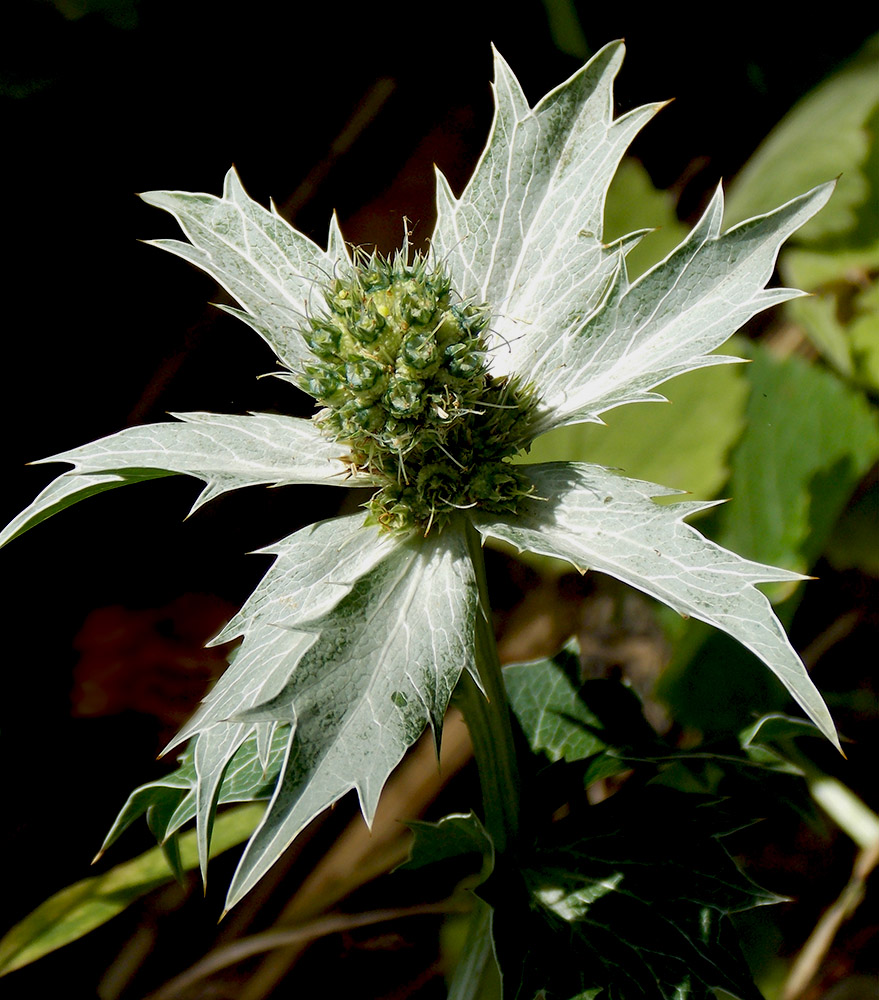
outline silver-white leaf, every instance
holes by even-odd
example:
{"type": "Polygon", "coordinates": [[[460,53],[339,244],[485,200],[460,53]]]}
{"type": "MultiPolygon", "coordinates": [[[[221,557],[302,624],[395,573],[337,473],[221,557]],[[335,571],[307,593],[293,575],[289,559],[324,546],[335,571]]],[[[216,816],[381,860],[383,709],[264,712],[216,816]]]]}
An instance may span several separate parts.
{"type": "Polygon", "coordinates": [[[132,427],[85,445],[42,459],[37,463],[67,462],[75,465],[75,472],[64,475],[116,474],[126,478],[178,473],[201,479],[207,484],[192,509],[225,492],[252,485],[318,484],[352,486],[368,484],[368,478],[351,476],[349,465],[340,460],[346,449],[322,436],[312,421],[276,414],[227,415],[198,412],[173,414],[181,423],[160,423],[132,427]]]}
{"type": "Polygon", "coordinates": [[[665,603],[683,615],[699,619],[725,631],[758,656],[772,670],[826,737],[839,747],[834,724],[823,701],[765,597],[754,585],[766,582],[803,579],[799,574],[749,561],[713,543],[682,519],[713,504],[693,502],[657,505],[652,497],[673,495],[678,491],[623,477],[599,466],[568,463],[550,463],[523,467],[533,480],[537,496],[548,499],[528,501],[526,508],[513,518],[481,514],[473,519],[482,536],[500,539],[517,548],[566,560],[580,570],[593,569],[608,574],[665,603]]]}
{"type": "Polygon", "coordinates": [[[283,689],[269,701],[233,717],[247,722],[289,722],[295,727],[281,775],[265,818],[249,842],[229,890],[228,907],[245,895],[314,817],[353,788],[357,792],[365,819],[370,822],[389,774],[428,724],[438,739],[447,703],[463,669],[475,672],[473,657],[477,599],[474,575],[463,532],[449,531],[396,544],[370,572],[360,578],[338,605],[319,618],[296,626],[317,636],[301,656],[283,689]]]}
{"type": "Polygon", "coordinates": [[[543,412],[534,432],[584,421],[598,421],[601,413],[625,403],[664,399],[649,390],[675,376],[700,367],[739,360],[710,354],[757,313],[803,293],[785,288],[766,289],[781,244],[826,203],[834,186],[829,183],[760,218],[748,221],[722,235],[723,197],[719,188],[698,224],[680,246],[632,285],[628,284],[622,253],[619,269],[599,306],[580,326],[558,331],[558,336],[541,341],[525,332],[519,342],[525,371],[529,371],[540,388],[543,412]]]}
{"type": "Polygon", "coordinates": [[[140,195],[147,203],[166,210],[176,218],[191,244],[169,239],[150,242],[194,264],[210,275],[243,306],[244,312],[235,312],[265,339],[286,367],[296,372],[312,358],[299,331],[306,316],[324,304],[317,286],[333,275],[336,266],[349,260],[335,221],[330,231],[330,249],[326,252],[291,226],[275,211],[267,210],[248,197],[233,167],[227,174],[222,197],[177,191],[153,191],[140,195]]]}

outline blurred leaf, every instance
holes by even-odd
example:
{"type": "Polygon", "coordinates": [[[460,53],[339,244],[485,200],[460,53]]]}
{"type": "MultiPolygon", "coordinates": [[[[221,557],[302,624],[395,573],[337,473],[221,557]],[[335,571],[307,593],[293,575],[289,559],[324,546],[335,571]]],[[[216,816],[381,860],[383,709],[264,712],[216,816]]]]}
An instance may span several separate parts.
{"type": "MultiPolygon", "coordinates": [[[[0,976],[37,960],[50,952],[79,938],[110,920],[147,892],[171,881],[174,877],[161,848],[156,847],[128,862],[118,865],[102,875],[87,878],[56,893],[11,929],[0,941],[0,976]]],[[[229,810],[216,818],[210,854],[214,856],[248,839],[262,815],[265,807],[248,805],[229,810]]],[[[181,867],[187,871],[198,865],[195,831],[179,837],[181,867]]]]}
{"type": "Polygon", "coordinates": [[[863,129],[869,140],[869,152],[863,164],[850,163],[849,170],[861,173],[867,185],[868,193],[850,228],[820,245],[789,249],[782,257],[781,268],[785,282],[816,294],[811,298],[788,302],[788,313],[801,327],[821,353],[845,376],[875,390],[879,389],[879,259],[879,98],[863,129]]]}
{"type": "Polygon", "coordinates": [[[492,910],[486,903],[477,899],[475,911],[464,920],[448,921],[444,927],[443,953],[444,957],[450,952],[459,954],[448,992],[448,1000],[501,1000],[502,992],[498,967],[494,955],[491,932],[492,910]],[[459,940],[450,940],[454,932],[459,940]]]}
{"type": "Polygon", "coordinates": [[[784,745],[801,736],[820,737],[820,731],[813,725],[805,720],[778,713],[766,714],[756,722],[739,733],[739,740],[742,748],[755,763],[779,772],[802,776],[804,772],[800,766],[789,759],[783,751],[784,745]]]}
{"type": "MultiPolygon", "coordinates": [[[[856,374],[860,380],[874,390],[879,391],[879,308],[854,320],[849,327],[850,344],[855,363],[856,374]]],[[[874,288],[879,292],[879,283],[874,288]]]]}
{"type": "Polygon", "coordinates": [[[675,211],[675,198],[671,193],[654,187],[648,173],[639,161],[628,156],[621,162],[608,193],[605,209],[604,241],[608,243],[645,228],[654,229],[628,253],[626,260],[629,276],[633,280],[673,250],[687,235],[688,227],[679,220],[675,211]]]}
{"type": "MultiPolygon", "coordinates": [[[[606,425],[578,424],[549,432],[534,441],[527,457],[528,462],[579,461],[619,468],[629,477],[657,482],[707,498],[714,497],[729,477],[727,454],[743,430],[747,385],[743,365],[721,365],[692,372],[674,379],[661,389],[671,403],[641,403],[619,408],[603,415],[606,425]]],[[[730,346],[729,350],[734,354],[740,347],[730,346]]]]}
{"type": "Polygon", "coordinates": [[[724,634],[712,629],[700,622],[688,621],[683,642],[678,647],[671,663],[662,674],[656,689],[657,696],[670,708],[672,716],[679,725],[700,731],[708,738],[716,738],[736,733],[752,721],[755,714],[784,709],[789,699],[781,684],[766,671],[756,656],[724,634]]]}
{"type": "Polygon", "coordinates": [[[832,534],[826,550],[827,558],[834,567],[841,570],[856,568],[879,578],[879,482],[874,482],[847,508],[832,534]]]}
{"type": "MultiPolygon", "coordinates": [[[[867,281],[868,272],[879,269],[879,238],[874,245],[864,248],[840,249],[828,251],[793,246],[782,254],[782,271],[785,282],[810,292],[837,281],[845,281],[855,286],[863,287],[867,281]]],[[[796,304],[802,300],[794,300],[786,305],[786,309],[796,304]]]]}
{"type": "Polygon", "coordinates": [[[839,516],[863,476],[879,456],[879,423],[862,394],[816,366],[811,366],[796,357],[780,359],[754,345],[752,364],[746,369],[751,388],[747,409],[747,429],[733,453],[730,492],[734,499],[719,512],[719,543],[754,559],[805,573],[819,556],[839,516]]]}
{"type": "MultiPolygon", "coordinates": [[[[468,881],[468,888],[474,888],[491,875],[495,861],[494,843],[479,819],[472,812],[468,814],[450,814],[435,823],[418,821],[408,823],[414,833],[409,859],[401,868],[412,869],[452,861],[460,862],[451,876],[446,871],[446,881],[468,881]]],[[[490,997],[501,1000],[499,976],[491,942],[491,910],[482,900],[474,898],[475,910],[464,920],[465,935],[464,940],[450,943],[446,936],[443,951],[451,950],[459,954],[449,991],[449,1000],[486,1000],[490,997]]],[[[456,921],[454,926],[461,927],[461,921],[456,921]]]]}
{"type": "Polygon", "coordinates": [[[739,734],[739,739],[743,749],[748,750],[753,747],[764,746],[773,742],[784,741],[803,736],[814,737],[821,737],[820,730],[808,721],[779,713],[771,713],[764,716],[739,734]]]}
{"type": "Polygon", "coordinates": [[[766,716],[740,734],[741,745],[754,761],[786,772],[804,776],[812,797],[835,823],[864,850],[874,849],[879,843],[879,817],[844,783],[820,770],[792,741],[802,736],[821,737],[820,731],[809,722],[778,714],[766,716]]]}
{"type": "Polygon", "coordinates": [[[67,20],[75,21],[91,13],[101,13],[113,27],[125,29],[132,29],[137,27],[138,23],[137,5],[140,0],[50,0],[56,8],[67,20]]]}
{"type": "Polygon", "coordinates": [[[850,379],[854,377],[854,366],[848,334],[845,327],[838,318],[838,302],[835,295],[827,294],[799,300],[790,304],[789,313],[791,319],[805,331],[809,339],[825,359],[843,376],[850,379]]]}
{"type": "MultiPolygon", "coordinates": [[[[879,389],[879,282],[875,279],[879,268],[879,238],[873,246],[863,249],[824,252],[807,249],[792,249],[782,256],[782,270],[785,282],[813,293],[810,297],[790,301],[786,306],[788,314],[804,331],[817,349],[841,374],[875,390],[879,389]]],[[[877,204],[879,204],[879,186],[877,186],[877,204]]]]}
{"type": "Polygon", "coordinates": [[[854,286],[836,284],[816,291],[814,296],[788,303],[788,313],[791,319],[801,327],[814,346],[841,375],[875,392],[879,390],[879,309],[874,301],[879,290],[879,283],[874,281],[860,294],[852,294],[854,286]]]}
{"type": "Polygon", "coordinates": [[[593,54],[582,29],[575,5],[573,0],[542,0],[545,9],[551,37],[559,50],[584,62],[593,54]]]}
{"type": "Polygon", "coordinates": [[[761,213],[818,183],[840,176],[838,187],[828,206],[801,229],[796,239],[799,244],[838,235],[859,228],[858,216],[865,209],[871,213],[870,196],[873,183],[863,172],[870,156],[871,138],[866,124],[879,103],[879,76],[876,72],[876,62],[879,55],[879,36],[874,36],[851,61],[798,102],[764,142],[738,176],[731,188],[727,208],[726,222],[734,223],[761,213]]]}

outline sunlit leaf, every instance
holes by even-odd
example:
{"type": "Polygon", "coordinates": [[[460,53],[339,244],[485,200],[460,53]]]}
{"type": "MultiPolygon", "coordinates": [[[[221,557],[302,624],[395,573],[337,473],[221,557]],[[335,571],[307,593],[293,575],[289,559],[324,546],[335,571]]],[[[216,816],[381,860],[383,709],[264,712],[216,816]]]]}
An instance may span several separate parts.
{"type": "Polygon", "coordinates": [[[162,423],[129,428],[86,445],[45,458],[38,463],[64,462],[74,465],[75,469],[57,478],[0,533],[1,545],[62,509],[103,490],[176,473],[191,475],[207,484],[192,509],[225,492],[251,485],[278,485],[313,483],[348,486],[360,484],[340,458],[340,447],[322,436],[309,420],[272,414],[240,416],[203,413],[176,414],[182,423],[162,423]]]}
{"type": "Polygon", "coordinates": [[[438,740],[450,695],[463,669],[474,672],[473,651],[476,605],[474,573],[460,534],[446,531],[441,537],[394,544],[368,574],[359,578],[339,604],[319,617],[292,625],[275,622],[275,632],[291,627],[312,633],[314,640],[300,653],[287,680],[277,693],[247,710],[237,707],[230,716],[253,723],[284,721],[291,723],[291,739],[276,790],[264,819],[248,845],[231,885],[228,900],[230,907],[247,892],[313,818],[351,789],[357,792],[365,819],[372,820],[382,787],[406,751],[429,724],[438,740]],[[431,601],[418,600],[427,591],[431,601]]]}
{"type": "Polygon", "coordinates": [[[172,191],[153,191],[140,195],[148,203],[172,213],[192,243],[158,239],[151,244],[172,252],[212,275],[245,309],[228,309],[262,335],[288,369],[298,370],[310,357],[300,333],[301,321],[315,301],[315,283],[325,279],[339,262],[349,259],[334,219],[327,253],[291,226],[276,211],[268,211],[247,196],[234,169],[226,175],[222,199],[211,195],[172,191]]]}
{"type": "Polygon", "coordinates": [[[704,538],[682,519],[714,504],[685,502],[669,505],[655,503],[652,498],[675,493],[652,484],[620,477],[601,467],[560,463],[530,467],[537,496],[516,519],[482,515],[475,521],[479,532],[517,547],[567,560],[582,571],[589,569],[604,572],[645,592],[682,614],[709,623],[731,635],[765,662],[826,736],[837,744],[835,729],[827,709],[765,597],[754,585],[767,582],[797,580],[798,574],[748,561],[704,538]]]}
{"type": "Polygon", "coordinates": [[[594,732],[601,727],[600,720],[587,707],[578,694],[579,646],[572,641],[556,656],[551,659],[508,665],[504,670],[505,683],[512,707],[533,751],[545,753],[551,761],[563,760],[572,761],[581,760],[602,751],[606,745],[594,732]]]}
{"type": "Polygon", "coordinates": [[[746,374],[741,366],[723,365],[682,375],[666,385],[662,390],[670,404],[641,403],[613,410],[604,417],[607,425],[577,424],[551,431],[535,440],[527,458],[532,462],[581,461],[617,468],[634,478],[661,482],[703,498],[714,497],[727,481],[729,473],[728,453],[742,432],[748,388],[746,374]]]}

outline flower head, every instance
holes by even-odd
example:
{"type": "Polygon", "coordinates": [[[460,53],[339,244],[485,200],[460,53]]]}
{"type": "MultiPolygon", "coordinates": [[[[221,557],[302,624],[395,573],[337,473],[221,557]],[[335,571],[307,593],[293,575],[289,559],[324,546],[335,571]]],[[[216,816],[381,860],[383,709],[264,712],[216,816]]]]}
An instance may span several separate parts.
{"type": "Polygon", "coordinates": [[[360,254],[325,288],[325,310],[309,317],[301,333],[316,359],[304,367],[298,384],[324,407],[313,419],[323,432],[351,450],[344,458],[353,473],[367,476],[379,487],[368,505],[372,518],[380,527],[398,532],[420,527],[426,536],[432,528],[439,528],[458,510],[478,508],[498,513],[515,513],[518,500],[531,492],[527,478],[507,461],[527,443],[536,399],[516,375],[495,377],[490,372],[486,335],[489,309],[453,298],[450,276],[417,253],[411,263],[403,250],[390,259],[360,254]]]}
{"type": "MultiPolygon", "coordinates": [[[[179,414],[179,422],[137,427],[48,459],[74,464],[7,528],[6,539],[82,497],[154,474],[185,473],[207,483],[195,507],[223,492],[252,484],[321,483],[374,488],[368,512],[320,522],[266,548],[276,559],[256,591],[215,642],[244,637],[233,664],[173,744],[195,737],[186,781],[163,791],[159,835],[169,836],[195,815],[204,863],[216,803],[241,793],[233,780],[258,761],[269,778],[271,804],[243,856],[230,891],[230,904],[242,897],[311,818],[353,788],[369,820],[389,772],[427,725],[438,734],[451,692],[465,669],[478,680],[473,633],[481,608],[474,567],[474,540],[490,538],[616,576],[679,611],[725,630],[763,659],[829,739],[837,739],[827,710],[757,583],[798,579],[797,574],[748,561],[706,540],[683,518],[711,504],[653,502],[675,492],[587,464],[510,464],[510,458],[547,429],[588,421],[624,403],[662,399],[653,388],[683,371],[736,360],[711,353],[751,316],[799,293],[766,288],[780,244],[826,202],[828,185],[723,234],[720,190],[683,244],[636,282],[628,279],[625,257],[641,233],[608,245],[601,238],[605,194],[628,144],[659,106],[644,107],[613,119],[612,82],[622,60],[622,45],[613,43],[532,109],[503,59],[496,58],[496,113],[487,147],[460,198],[438,177],[438,217],[427,257],[403,250],[390,259],[349,252],[334,219],[325,251],[248,197],[232,170],[220,196],[165,191],[143,196],[176,217],[190,242],[156,241],[214,276],[242,306],[227,309],[255,329],[275,351],[284,377],[312,395],[320,407],[312,421],[277,415],[179,414]]],[[[154,800],[140,789],[118,819],[111,840],[154,800]]]]}

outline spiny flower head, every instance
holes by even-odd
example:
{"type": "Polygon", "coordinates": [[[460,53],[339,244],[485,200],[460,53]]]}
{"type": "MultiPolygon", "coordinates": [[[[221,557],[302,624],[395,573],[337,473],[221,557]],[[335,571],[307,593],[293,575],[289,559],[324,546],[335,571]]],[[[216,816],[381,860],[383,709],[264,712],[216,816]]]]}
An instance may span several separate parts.
{"type": "Polygon", "coordinates": [[[449,276],[442,268],[433,269],[419,252],[409,264],[406,247],[391,258],[361,253],[324,290],[326,309],[309,317],[302,334],[316,360],[305,365],[297,383],[324,407],[314,418],[325,434],[349,447],[352,471],[369,475],[380,487],[368,504],[371,519],[392,532],[441,526],[455,510],[479,507],[492,512],[514,512],[519,499],[534,492],[526,477],[507,460],[528,442],[535,403],[534,393],[515,375],[494,377],[489,371],[485,333],[489,320],[489,308],[456,299],[449,276]]]}

